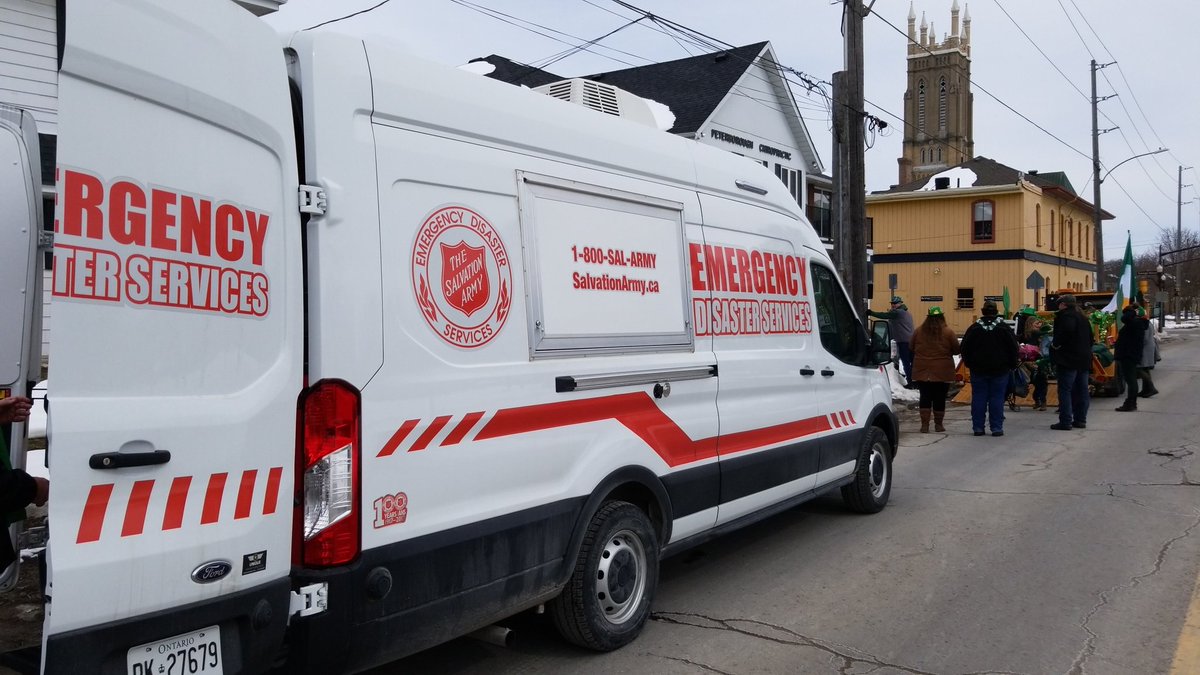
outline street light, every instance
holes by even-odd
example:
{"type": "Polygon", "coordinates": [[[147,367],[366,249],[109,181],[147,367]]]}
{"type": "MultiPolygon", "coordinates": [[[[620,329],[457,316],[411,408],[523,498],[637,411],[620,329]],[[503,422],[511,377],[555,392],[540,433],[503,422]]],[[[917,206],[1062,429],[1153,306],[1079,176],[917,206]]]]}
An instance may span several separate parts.
{"type": "Polygon", "coordinates": [[[1101,177],[1099,175],[1099,167],[1098,152],[1094,153],[1097,159],[1094,160],[1094,176],[1096,180],[1094,188],[1094,249],[1096,253],[1096,270],[1097,288],[1101,287],[1099,280],[1104,275],[1103,244],[1103,228],[1101,216],[1101,192],[1100,187],[1104,180],[1118,167],[1132,160],[1151,155],[1167,152],[1167,148],[1160,148],[1156,150],[1132,156],[1116,164],[1101,177]]]}

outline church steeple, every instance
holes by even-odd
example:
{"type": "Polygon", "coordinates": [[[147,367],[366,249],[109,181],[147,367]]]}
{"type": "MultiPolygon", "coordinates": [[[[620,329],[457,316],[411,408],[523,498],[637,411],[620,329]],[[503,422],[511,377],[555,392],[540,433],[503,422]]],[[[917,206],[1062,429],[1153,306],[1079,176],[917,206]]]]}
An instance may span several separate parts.
{"type": "Polygon", "coordinates": [[[899,160],[899,180],[901,184],[924,178],[974,157],[973,128],[973,99],[970,89],[970,42],[971,20],[968,7],[961,14],[958,0],[953,0],[950,12],[950,33],[940,38],[922,11],[919,36],[914,36],[915,6],[910,4],[909,21],[909,43],[907,47],[908,83],[905,100],[903,155],[899,160]]]}

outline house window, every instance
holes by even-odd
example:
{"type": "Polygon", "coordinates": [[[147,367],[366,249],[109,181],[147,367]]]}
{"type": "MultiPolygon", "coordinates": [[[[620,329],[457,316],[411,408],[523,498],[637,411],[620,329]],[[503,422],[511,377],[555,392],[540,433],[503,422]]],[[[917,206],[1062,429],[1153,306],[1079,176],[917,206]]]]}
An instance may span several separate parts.
{"type": "MultiPolygon", "coordinates": [[[[945,77],[939,80],[939,130],[945,131],[947,123],[947,90],[945,77]]],[[[940,159],[940,150],[939,152],[939,161],[940,159]]]]}
{"type": "Polygon", "coordinates": [[[820,190],[814,190],[811,195],[809,204],[807,208],[807,213],[810,221],[820,237],[824,240],[832,240],[831,193],[820,190]]]}
{"type": "Polygon", "coordinates": [[[1067,224],[1068,238],[1068,251],[1070,255],[1075,255],[1075,236],[1073,219],[1069,219],[1067,224]]]}
{"type": "Polygon", "coordinates": [[[803,187],[801,183],[799,171],[784,166],[776,162],[775,167],[775,173],[786,186],[797,204],[803,205],[802,198],[802,191],[803,187]]]}
{"type": "Polygon", "coordinates": [[[995,241],[993,216],[994,204],[991,200],[982,200],[974,203],[972,207],[973,218],[972,231],[972,243],[991,243],[995,241]]]}
{"type": "Polygon", "coordinates": [[[974,298],[974,292],[973,288],[957,288],[956,309],[965,310],[973,309],[975,305],[974,298]]]}
{"type": "Polygon", "coordinates": [[[1035,204],[1035,221],[1036,245],[1040,247],[1043,243],[1042,238],[1042,227],[1040,219],[1041,215],[1041,204],[1035,204]]]}
{"type": "Polygon", "coordinates": [[[1052,251],[1056,249],[1055,236],[1055,213],[1052,209],[1050,212],[1050,217],[1048,225],[1049,229],[1049,247],[1052,251]]]}
{"type": "Polygon", "coordinates": [[[920,133],[925,131],[925,84],[924,80],[919,80],[918,85],[918,113],[917,129],[920,133]]]}

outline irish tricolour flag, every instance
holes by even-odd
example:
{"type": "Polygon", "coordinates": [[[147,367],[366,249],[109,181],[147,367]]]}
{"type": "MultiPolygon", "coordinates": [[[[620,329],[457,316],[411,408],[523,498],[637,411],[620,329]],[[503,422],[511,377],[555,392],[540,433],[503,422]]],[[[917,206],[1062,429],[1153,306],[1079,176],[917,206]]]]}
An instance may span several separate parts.
{"type": "Polygon", "coordinates": [[[1127,234],[1127,243],[1124,256],[1124,261],[1122,273],[1118,282],[1115,295],[1110,302],[1102,311],[1118,313],[1117,323],[1121,323],[1119,314],[1127,303],[1127,299],[1133,297],[1133,280],[1134,276],[1132,247],[1131,246],[1131,236],[1127,234]]]}

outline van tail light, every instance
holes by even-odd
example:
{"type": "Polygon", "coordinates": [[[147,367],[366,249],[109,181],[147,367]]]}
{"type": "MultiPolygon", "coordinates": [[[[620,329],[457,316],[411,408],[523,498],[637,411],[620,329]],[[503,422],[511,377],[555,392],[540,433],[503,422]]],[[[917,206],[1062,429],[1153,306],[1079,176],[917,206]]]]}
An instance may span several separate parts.
{"type": "Polygon", "coordinates": [[[323,380],[301,394],[298,410],[298,503],[295,563],[305,567],[328,567],[346,564],[355,559],[360,551],[361,400],[358,390],[343,381],[323,380]]]}

